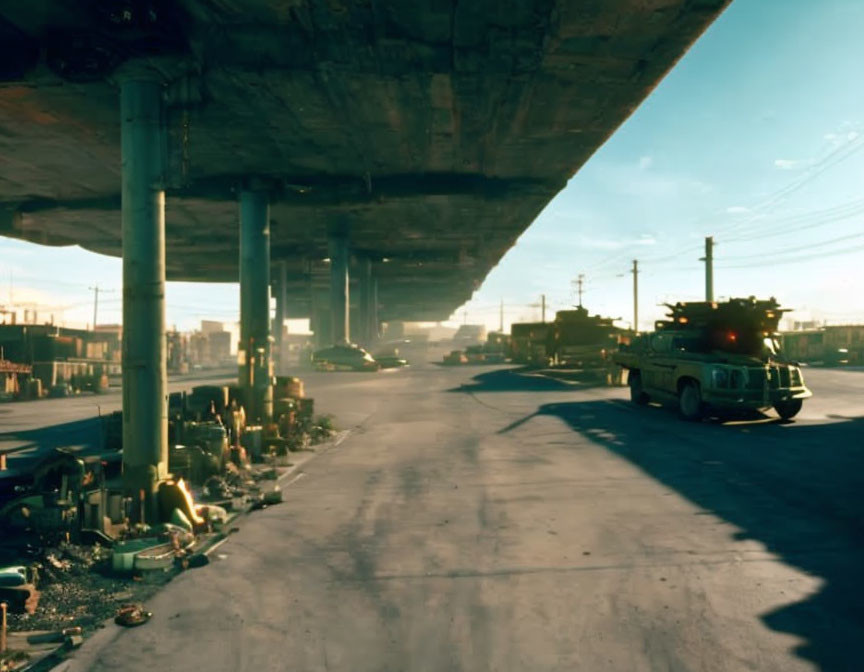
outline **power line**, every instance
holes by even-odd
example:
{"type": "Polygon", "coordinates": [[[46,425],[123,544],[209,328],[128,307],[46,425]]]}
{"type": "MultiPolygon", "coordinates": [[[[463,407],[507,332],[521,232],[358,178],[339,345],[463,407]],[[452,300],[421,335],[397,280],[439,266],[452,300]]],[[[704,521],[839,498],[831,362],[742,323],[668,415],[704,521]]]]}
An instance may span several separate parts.
{"type": "MultiPolygon", "coordinates": [[[[753,214],[743,222],[735,222],[725,227],[715,227],[715,237],[736,233],[745,235],[755,233],[761,238],[760,233],[747,228],[764,217],[764,210],[784,200],[820,175],[864,149],[864,135],[858,135],[850,141],[835,147],[808,168],[805,174],[772,193],[750,208],[753,214]]],[[[632,246],[626,250],[621,250],[589,266],[589,270],[601,269],[611,264],[623,263],[627,256],[632,253],[632,246]]],[[[699,246],[680,250],[666,256],[655,259],[643,256],[642,261],[651,264],[657,264],[679,259],[690,252],[697,250],[699,246]]],[[[817,217],[828,215],[839,215],[841,211],[832,212],[832,207],[823,212],[805,213],[799,217],[817,217]]],[[[861,203],[855,201],[835,207],[839,209],[851,206],[857,208],[860,204],[864,212],[864,199],[861,203]]],[[[706,217],[690,225],[695,227],[709,223],[706,217]]]]}
{"type": "Polygon", "coordinates": [[[772,250],[768,255],[764,252],[746,255],[734,255],[731,260],[762,259],[768,257],[772,258],[781,255],[798,252],[815,248],[864,237],[864,232],[859,232],[853,234],[842,236],[828,240],[787,248],[776,250],[772,250]]]}
{"type": "MultiPolygon", "coordinates": [[[[864,250],[864,245],[838,250],[829,251],[814,255],[802,255],[790,258],[774,259],[769,255],[764,255],[760,257],[758,267],[766,267],[794,263],[803,262],[835,256],[840,256],[864,250]]],[[[740,264],[738,265],[722,265],[721,268],[728,269],[754,268],[753,264],[740,264]]]]}

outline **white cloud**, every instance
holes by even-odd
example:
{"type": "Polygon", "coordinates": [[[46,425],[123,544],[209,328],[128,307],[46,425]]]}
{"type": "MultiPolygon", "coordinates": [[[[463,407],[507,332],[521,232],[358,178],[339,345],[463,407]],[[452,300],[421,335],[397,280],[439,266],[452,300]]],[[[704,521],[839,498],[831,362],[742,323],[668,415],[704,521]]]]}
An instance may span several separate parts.
{"type": "Polygon", "coordinates": [[[747,214],[751,212],[750,208],[743,206],[731,206],[726,209],[726,213],[732,215],[747,214]]]}
{"type": "Polygon", "coordinates": [[[647,155],[643,156],[639,159],[639,166],[640,170],[646,170],[650,168],[653,164],[653,158],[647,155]]]}
{"type": "Polygon", "coordinates": [[[811,164],[813,160],[807,159],[808,160],[798,159],[775,159],[774,164],[775,167],[782,170],[799,170],[804,168],[811,164]]]}

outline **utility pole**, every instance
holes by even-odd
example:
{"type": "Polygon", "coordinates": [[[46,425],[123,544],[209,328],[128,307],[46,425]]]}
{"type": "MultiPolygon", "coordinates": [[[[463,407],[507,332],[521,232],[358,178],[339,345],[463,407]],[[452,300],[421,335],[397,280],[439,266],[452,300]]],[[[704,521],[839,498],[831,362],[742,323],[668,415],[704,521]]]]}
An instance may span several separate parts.
{"type": "Polygon", "coordinates": [[[546,298],[545,294],[541,294],[541,322],[544,323],[546,322],[546,298]]]}
{"type": "Polygon", "coordinates": [[[504,329],[504,308],[503,297],[500,301],[499,316],[499,333],[503,333],[504,329]]]}
{"type": "Polygon", "coordinates": [[[98,303],[99,293],[103,291],[103,293],[112,291],[114,290],[106,290],[102,289],[97,285],[88,288],[94,292],[93,324],[93,331],[96,331],[98,312],[98,303]]]}
{"type": "Polygon", "coordinates": [[[706,301],[713,302],[714,298],[713,277],[713,253],[714,241],[712,236],[705,237],[705,256],[699,260],[705,262],[705,289],[706,301]]]}
{"type": "Polygon", "coordinates": [[[581,308],[582,306],[583,287],[584,279],[584,274],[579,274],[576,282],[577,286],[578,300],[578,307],[581,308]]]}
{"type": "Polygon", "coordinates": [[[634,334],[638,333],[638,272],[639,274],[638,265],[638,260],[633,259],[631,272],[633,276],[633,328],[634,334]]]}
{"type": "Polygon", "coordinates": [[[98,298],[100,289],[98,285],[91,287],[89,289],[94,292],[93,324],[93,331],[97,330],[96,329],[98,312],[98,298]]]}

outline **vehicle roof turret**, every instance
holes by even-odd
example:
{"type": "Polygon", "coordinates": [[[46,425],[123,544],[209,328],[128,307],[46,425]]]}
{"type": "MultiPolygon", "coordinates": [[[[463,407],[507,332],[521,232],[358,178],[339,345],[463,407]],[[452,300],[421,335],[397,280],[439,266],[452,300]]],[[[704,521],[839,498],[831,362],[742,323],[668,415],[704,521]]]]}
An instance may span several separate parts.
{"type": "Polygon", "coordinates": [[[600,315],[590,315],[587,309],[582,306],[579,306],[571,310],[562,310],[556,312],[555,323],[560,324],[564,323],[569,324],[580,323],[586,325],[612,327],[615,318],[607,318],[600,315]]]}
{"type": "Polygon", "coordinates": [[[666,329],[685,330],[702,330],[729,329],[766,334],[773,334],[778,330],[780,318],[791,309],[782,308],[774,297],[764,300],[758,300],[753,296],[746,298],[732,298],[724,302],[679,302],[675,304],[664,304],[669,308],[668,319],[656,321],[655,327],[658,331],[666,329]]]}

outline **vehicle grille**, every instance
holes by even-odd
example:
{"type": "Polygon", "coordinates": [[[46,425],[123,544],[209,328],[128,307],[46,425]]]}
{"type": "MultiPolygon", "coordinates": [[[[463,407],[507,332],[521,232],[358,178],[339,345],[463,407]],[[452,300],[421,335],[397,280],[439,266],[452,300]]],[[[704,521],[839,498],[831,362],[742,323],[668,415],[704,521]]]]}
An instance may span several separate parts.
{"type": "Polygon", "coordinates": [[[762,368],[749,368],[748,371],[746,389],[762,389],[764,386],[766,378],[766,370],[762,368]]]}
{"type": "Polygon", "coordinates": [[[748,375],[746,388],[754,390],[763,388],[767,379],[769,389],[789,388],[800,385],[800,374],[796,372],[793,374],[789,367],[770,366],[766,368],[748,368],[748,375]]]}

